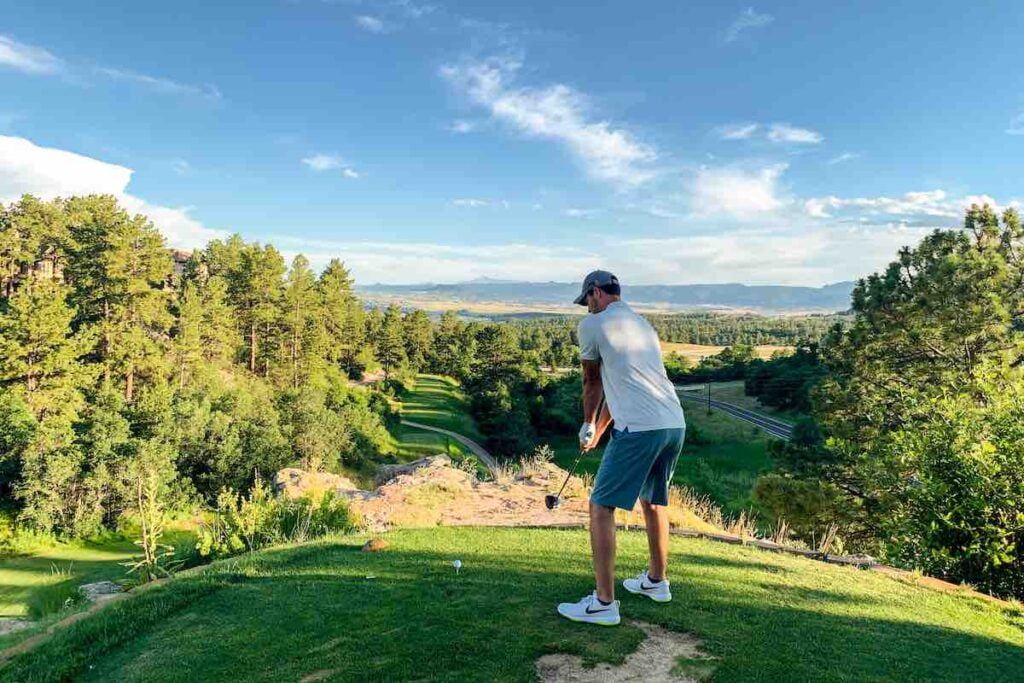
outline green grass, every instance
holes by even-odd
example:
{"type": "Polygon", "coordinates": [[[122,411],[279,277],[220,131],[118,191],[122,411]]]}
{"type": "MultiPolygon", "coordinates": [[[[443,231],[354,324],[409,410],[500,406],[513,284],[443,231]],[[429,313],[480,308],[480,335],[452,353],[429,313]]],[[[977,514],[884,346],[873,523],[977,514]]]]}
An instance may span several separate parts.
{"type": "Polygon", "coordinates": [[[414,388],[401,398],[401,413],[404,418],[425,424],[454,431],[479,442],[484,440],[469,412],[467,402],[459,387],[458,382],[450,378],[434,375],[418,374],[414,388]]]}
{"type": "MultiPolygon", "coordinates": [[[[52,640],[0,670],[1,681],[297,681],[317,673],[325,680],[534,681],[534,661],[546,652],[579,654],[587,662],[621,662],[644,638],[636,627],[601,628],[565,622],[554,613],[558,601],[575,600],[592,589],[588,539],[585,531],[443,528],[389,533],[390,548],[375,554],[358,553],[361,537],[277,549],[214,565],[204,574],[185,577],[117,603],[60,632],[52,640]],[[450,566],[456,557],[464,563],[460,576],[450,566]]],[[[1013,680],[1024,668],[1024,636],[1020,610],[1004,609],[978,599],[908,585],[879,574],[707,541],[673,538],[671,549],[674,602],[662,606],[633,596],[621,596],[623,616],[697,636],[714,659],[714,681],[1013,680]]],[[[647,558],[642,532],[620,533],[620,577],[640,570],[647,558]]],[[[693,661],[681,661],[679,670],[692,670],[693,661]]]]}
{"type": "MultiPolygon", "coordinates": [[[[419,374],[416,379],[414,388],[403,396],[399,405],[403,418],[460,433],[481,443],[483,438],[469,412],[466,400],[455,380],[437,375],[419,374]]],[[[448,454],[457,460],[469,456],[469,451],[455,440],[437,433],[398,424],[390,428],[396,454],[401,461],[409,461],[429,455],[448,454]]]]}
{"type": "Polygon", "coordinates": [[[0,617],[23,617],[37,619],[61,608],[67,598],[75,598],[78,585],[97,581],[122,579],[126,569],[119,564],[138,554],[138,549],[129,539],[112,539],[99,542],[57,543],[49,547],[42,547],[30,554],[0,557],[0,617]]]}
{"type": "Polygon", "coordinates": [[[447,454],[456,458],[464,456],[466,451],[456,440],[448,438],[444,435],[398,424],[391,428],[390,432],[394,440],[397,456],[403,461],[416,459],[428,455],[447,454]]]}
{"type": "MultiPolygon", "coordinates": [[[[138,556],[140,551],[130,538],[113,536],[99,540],[67,543],[43,542],[18,554],[0,556],[0,617],[10,617],[39,619],[62,610],[68,602],[77,602],[79,585],[105,580],[116,581],[125,580],[127,568],[120,563],[138,556]]],[[[180,529],[167,533],[162,541],[171,545],[189,545],[195,538],[190,531],[180,529]]]]}

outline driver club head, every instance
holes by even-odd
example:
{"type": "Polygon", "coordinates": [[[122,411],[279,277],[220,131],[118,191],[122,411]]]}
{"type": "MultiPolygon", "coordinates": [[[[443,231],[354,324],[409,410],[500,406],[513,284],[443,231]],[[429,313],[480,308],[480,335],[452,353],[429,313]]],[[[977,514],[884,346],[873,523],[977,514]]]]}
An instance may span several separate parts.
{"type": "Polygon", "coordinates": [[[560,497],[556,495],[549,494],[545,496],[545,505],[547,509],[552,510],[556,509],[560,506],[561,502],[560,497]]]}

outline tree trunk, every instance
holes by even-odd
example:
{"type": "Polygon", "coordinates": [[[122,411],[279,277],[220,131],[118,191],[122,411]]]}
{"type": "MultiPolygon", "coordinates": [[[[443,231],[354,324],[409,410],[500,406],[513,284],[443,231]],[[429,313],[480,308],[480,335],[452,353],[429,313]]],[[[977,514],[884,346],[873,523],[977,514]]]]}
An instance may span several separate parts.
{"type": "Polygon", "coordinates": [[[250,343],[249,366],[250,371],[255,375],[256,369],[257,339],[255,321],[250,326],[250,343]]]}

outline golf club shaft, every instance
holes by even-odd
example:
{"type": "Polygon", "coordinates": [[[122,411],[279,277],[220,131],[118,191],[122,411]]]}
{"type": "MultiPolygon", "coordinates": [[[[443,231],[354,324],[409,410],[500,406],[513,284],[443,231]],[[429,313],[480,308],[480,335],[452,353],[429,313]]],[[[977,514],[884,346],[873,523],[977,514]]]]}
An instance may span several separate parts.
{"type": "MultiPolygon", "coordinates": [[[[563,491],[569,480],[574,473],[585,452],[581,446],[580,451],[556,496],[559,499],[563,491]]],[[[599,423],[604,406],[604,397],[602,396],[599,402],[597,410],[597,415],[595,425],[599,423]]]]}

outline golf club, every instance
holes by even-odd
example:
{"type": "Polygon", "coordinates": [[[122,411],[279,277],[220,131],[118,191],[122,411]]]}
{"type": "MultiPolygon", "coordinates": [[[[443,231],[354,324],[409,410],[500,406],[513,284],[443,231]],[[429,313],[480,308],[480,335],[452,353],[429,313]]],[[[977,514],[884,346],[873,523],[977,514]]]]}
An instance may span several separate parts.
{"type": "MultiPolygon", "coordinates": [[[[545,505],[547,509],[552,510],[557,509],[561,503],[561,495],[570,478],[572,477],[580,461],[584,454],[584,451],[581,446],[580,451],[557,494],[553,495],[549,494],[545,495],[545,505]]],[[[604,406],[604,397],[602,396],[597,409],[597,420],[599,420],[604,406]]]]}

